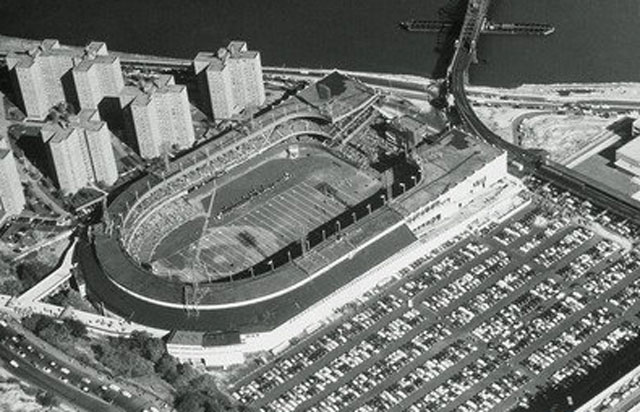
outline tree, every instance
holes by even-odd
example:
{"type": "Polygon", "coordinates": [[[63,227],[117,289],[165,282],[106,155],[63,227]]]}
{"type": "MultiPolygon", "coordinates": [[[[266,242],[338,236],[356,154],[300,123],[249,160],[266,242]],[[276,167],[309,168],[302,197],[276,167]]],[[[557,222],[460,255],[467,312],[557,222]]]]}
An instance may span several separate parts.
{"type": "Polygon", "coordinates": [[[173,384],[179,375],[178,368],[178,363],[176,359],[172,356],[166,353],[158,360],[155,366],[156,373],[163,379],[170,384],[173,384]]]}
{"type": "Polygon", "coordinates": [[[63,321],[65,326],[69,332],[73,337],[80,338],[86,337],[87,333],[87,328],[82,322],[75,319],[69,318],[64,318],[63,321]]]}
{"type": "Polygon", "coordinates": [[[44,407],[54,407],[59,405],[59,402],[55,395],[49,392],[44,390],[40,390],[36,395],[36,401],[41,405],[44,407]]]}
{"type": "Polygon", "coordinates": [[[48,301],[53,304],[59,306],[67,307],[67,306],[75,308],[83,311],[92,312],[94,311],[90,303],[83,299],[79,292],[75,290],[71,289],[67,289],[59,292],[49,297],[48,301]]]}
{"type": "Polygon", "coordinates": [[[128,340],[129,348],[137,352],[141,356],[156,364],[167,351],[164,342],[160,339],[152,337],[148,333],[141,331],[133,331],[128,340]]]}
{"type": "Polygon", "coordinates": [[[0,276],[5,277],[14,277],[16,274],[15,266],[14,266],[3,258],[4,257],[0,257],[0,276]]]}
{"type": "Polygon", "coordinates": [[[74,343],[74,339],[71,334],[68,328],[62,323],[56,322],[54,321],[47,326],[43,328],[38,331],[37,335],[44,340],[52,344],[61,348],[64,348],[74,343]]]}
{"type": "Polygon", "coordinates": [[[206,394],[211,397],[216,398],[223,398],[223,396],[217,387],[217,383],[214,377],[208,374],[202,374],[191,380],[189,385],[192,390],[196,390],[206,394]]]}
{"type": "Polygon", "coordinates": [[[204,394],[196,391],[191,391],[182,395],[176,399],[175,405],[174,405],[178,412],[208,412],[206,408],[207,398],[204,394]]]}
{"type": "Polygon", "coordinates": [[[44,329],[54,323],[54,319],[50,316],[39,314],[32,314],[22,319],[22,323],[24,327],[25,327],[34,333],[38,334],[44,329]]]}
{"type": "Polygon", "coordinates": [[[25,288],[29,288],[36,284],[39,280],[50,272],[51,268],[44,264],[36,260],[37,254],[34,253],[32,257],[31,256],[24,260],[27,262],[19,264],[16,268],[17,276],[25,288]]]}
{"type": "Polygon", "coordinates": [[[145,376],[153,373],[153,365],[147,360],[143,358],[136,353],[131,351],[125,346],[115,343],[115,341],[110,341],[97,344],[91,347],[96,355],[97,360],[110,369],[116,374],[128,377],[136,377],[145,376]]]}
{"type": "Polygon", "coordinates": [[[19,280],[15,278],[8,278],[3,281],[0,285],[0,294],[4,294],[14,296],[16,296],[20,294],[24,288],[19,280]]]}

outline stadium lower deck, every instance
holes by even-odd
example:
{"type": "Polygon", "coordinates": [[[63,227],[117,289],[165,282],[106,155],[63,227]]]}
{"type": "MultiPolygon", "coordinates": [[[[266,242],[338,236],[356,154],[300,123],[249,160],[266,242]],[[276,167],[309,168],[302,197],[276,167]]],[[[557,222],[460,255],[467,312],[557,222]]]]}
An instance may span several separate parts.
{"type": "MultiPolygon", "coordinates": [[[[533,401],[539,391],[569,386],[602,364],[605,357],[617,352],[640,334],[640,254],[631,244],[640,234],[640,228],[630,228],[623,220],[576,197],[538,181],[528,183],[535,193],[532,205],[499,225],[483,229],[480,233],[469,232],[407,266],[401,279],[386,291],[348,309],[341,319],[320,330],[233,385],[233,397],[262,411],[413,411],[506,411],[533,401]]],[[[585,402],[603,374],[588,375],[596,384],[572,389],[573,402],[585,402]]]]}

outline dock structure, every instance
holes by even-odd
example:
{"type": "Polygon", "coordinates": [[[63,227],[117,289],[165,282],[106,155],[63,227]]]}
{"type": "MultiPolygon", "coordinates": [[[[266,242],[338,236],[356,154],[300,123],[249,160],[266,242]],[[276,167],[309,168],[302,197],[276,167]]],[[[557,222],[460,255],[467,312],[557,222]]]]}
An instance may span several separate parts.
{"type": "Polygon", "coordinates": [[[399,25],[401,28],[410,32],[430,32],[435,33],[449,30],[453,27],[454,23],[448,21],[426,20],[412,20],[408,21],[400,22],[399,25]]]}
{"type": "MultiPolygon", "coordinates": [[[[495,23],[485,19],[481,29],[481,33],[486,34],[519,35],[531,35],[546,36],[551,34],[555,31],[555,27],[549,24],[543,23],[495,23]]],[[[403,21],[399,23],[400,27],[405,30],[411,32],[436,33],[450,30],[454,26],[454,22],[433,20],[416,20],[403,21]]]]}
{"type": "Polygon", "coordinates": [[[541,35],[546,36],[551,34],[555,31],[555,27],[549,24],[541,23],[494,23],[486,20],[482,28],[482,33],[487,34],[525,35],[541,35]]]}

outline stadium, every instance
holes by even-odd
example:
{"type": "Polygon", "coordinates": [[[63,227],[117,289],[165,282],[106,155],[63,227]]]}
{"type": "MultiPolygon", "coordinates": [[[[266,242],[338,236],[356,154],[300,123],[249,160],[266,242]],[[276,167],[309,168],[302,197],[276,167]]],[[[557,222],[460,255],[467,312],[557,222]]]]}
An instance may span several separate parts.
{"type": "MultiPolygon", "coordinates": [[[[110,201],[103,223],[84,234],[75,252],[89,292],[105,309],[133,322],[173,332],[169,343],[204,360],[203,349],[244,344],[243,352],[278,347],[319,319],[313,308],[348,302],[354,295],[346,290],[361,276],[416,242],[422,231],[464,207],[474,193],[482,193],[506,176],[506,154],[454,129],[434,136],[393,125],[385,113],[388,99],[359,81],[335,72],[309,86],[264,115],[218,139],[206,143],[172,162],[168,167],[139,179],[110,201]]],[[[426,119],[413,120],[422,125],[426,119]]]]}

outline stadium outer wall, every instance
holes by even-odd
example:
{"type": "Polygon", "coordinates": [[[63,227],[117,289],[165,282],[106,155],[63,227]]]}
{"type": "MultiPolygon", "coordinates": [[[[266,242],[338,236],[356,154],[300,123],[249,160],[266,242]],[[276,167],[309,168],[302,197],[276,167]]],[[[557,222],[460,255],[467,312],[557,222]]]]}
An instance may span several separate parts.
{"type": "MultiPolygon", "coordinates": [[[[366,295],[376,288],[383,286],[402,276],[401,271],[423,256],[464,232],[475,221],[482,219],[477,213],[457,223],[450,229],[433,238],[417,241],[406,247],[387,260],[368,271],[347,285],[337,290],[301,313],[293,317],[278,327],[268,332],[242,335],[242,342],[234,345],[205,347],[196,345],[167,344],[168,352],[183,362],[198,363],[203,361],[206,365],[227,366],[244,362],[246,354],[270,351],[276,354],[283,352],[292,344],[291,340],[301,335],[312,333],[335,316],[337,309],[351,302],[366,300],[366,295]]],[[[518,206],[517,209],[506,209],[501,219],[506,219],[530,204],[530,200],[518,206]]],[[[480,215],[487,215],[506,206],[503,202],[497,202],[497,207],[483,211],[480,215]]]]}
{"type": "Polygon", "coordinates": [[[88,289],[92,295],[104,303],[105,308],[132,322],[169,330],[178,325],[187,330],[214,331],[238,331],[239,342],[223,346],[204,346],[191,343],[169,342],[168,347],[172,354],[183,361],[203,361],[209,365],[226,365],[240,362],[245,358],[243,354],[268,350],[278,351],[287,347],[290,340],[306,331],[314,330],[340,306],[360,298],[373,288],[397,275],[399,270],[417,257],[422,255],[465,230],[470,219],[457,223],[455,227],[436,238],[424,239],[417,242],[414,234],[436,213],[450,216],[466,206],[455,200],[481,195],[491,189],[494,183],[506,176],[506,157],[501,154],[437,198],[411,213],[337,261],[333,268],[325,268],[323,275],[289,293],[277,297],[269,301],[242,307],[213,310],[198,310],[195,317],[185,308],[169,308],[136,297],[117,285],[111,277],[104,273],[96,256],[94,246],[85,234],[76,251],[76,256],[86,277],[88,289]],[[275,305],[286,306],[297,305],[300,301],[303,305],[282,318],[263,321],[257,325],[243,324],[240,318],[267,311],[275,305]],[[487,187],[480,190],[475,189],[472,182],[487,178],[487,187]],[[303,291],[316,290],[320,291],[311,297],[303,291]],[[438,203],[444,196],[452,202],[438,203]]]}
{"type": "MultiPolygon", "coordinates": [[[[208,365],[224,366],[242,362],[245,354],[271,350],[275,354],[283,352],[292,344],[291,338],[312,333],[336,316],[336,310],[351,302],[366,300],[368,292],[403,276],[404,271],[412,267],[414,262],[466,231],[471,225],[481,222],[480,226],[495,221],[499,222],[507,219],[531,204],[529,199],[513,203],[514,197],[524,188],[519,182],[512,179],[506,179],[509,189],[485,208],[476,213],[471,213],[459,220],[454,218],[455,225],[432,237],[420,239],[412,243],[341,288],[330,294],[306,310],[291,318],[273,330],[261,333],[243,335],[241,344],[213,347],[206,347],[191,345],[169,344],[168,349],[172,355],[183,361],[195,363],[204,362],[208,365]]],[[[477,194],[478,198],[491,191],[493,186],[477,194]]]]}

